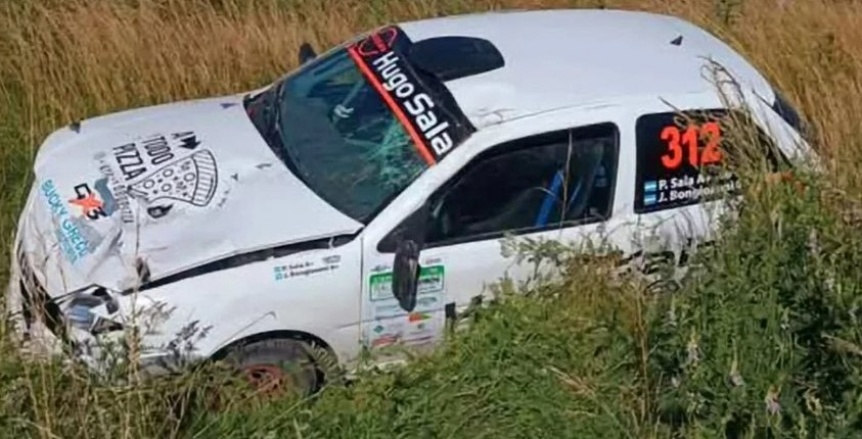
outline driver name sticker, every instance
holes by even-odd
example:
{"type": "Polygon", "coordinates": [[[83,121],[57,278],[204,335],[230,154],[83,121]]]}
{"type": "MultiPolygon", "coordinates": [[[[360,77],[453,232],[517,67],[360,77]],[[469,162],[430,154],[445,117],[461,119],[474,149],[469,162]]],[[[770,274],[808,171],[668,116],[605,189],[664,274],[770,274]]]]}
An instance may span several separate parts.
{"type": "Polygon", "coordinates": [[[397,27],[387,27],[372,34],[349,48],[348,52],[360,70],[404,127],[424,161],[429,165],[434,165],[451,152],[453,148],[470,135],[473,129],[464,118],[458,118],[451,111],[458,108],[453,99],[448,99],[447,111],[439,104],[446,98],[441,90],[432,91],[412,68],[405,55],[411,43],[407,36],[397,27]]]}

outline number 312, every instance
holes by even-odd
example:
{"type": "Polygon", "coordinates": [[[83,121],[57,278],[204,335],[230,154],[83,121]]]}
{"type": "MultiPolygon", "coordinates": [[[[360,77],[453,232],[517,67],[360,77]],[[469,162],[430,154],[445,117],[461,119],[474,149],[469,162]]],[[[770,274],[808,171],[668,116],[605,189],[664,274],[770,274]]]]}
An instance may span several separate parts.
{"type": "Polygon", "coordinates": [[[721,139],[721,133],[719,124],[715,122],[708,122],[701,125],[691,125],[682,132],[677,126],[667,126],[661,132],[661,140],[667,142],[668,152],[661,157],[662,165],[668,169],[676,169],[681,165],[686,151],[688,152],[688,161],[691,166],[696,167],[720,162],[723,157],[718,146],[721,139]],[[706,136],[706,144],[701,154],[699,147],[700,135],[706,136]]]}

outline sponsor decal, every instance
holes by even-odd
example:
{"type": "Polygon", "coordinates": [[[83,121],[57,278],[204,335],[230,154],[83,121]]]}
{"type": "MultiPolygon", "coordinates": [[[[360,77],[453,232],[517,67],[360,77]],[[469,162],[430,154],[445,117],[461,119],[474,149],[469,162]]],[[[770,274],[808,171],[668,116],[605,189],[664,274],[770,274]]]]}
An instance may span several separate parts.
{"type": "Polygon", "coordinates": [[[93,241],[92,237],[87,237],[88,233],[76,222],[66,206],[64,202],[64,197],[60,196],[57,186],[53,180],[49,179],[42,183],[40,187],[41,193],[50,209],[52,215],[58,222],[56,233],[61,250],[66,258],[70,263],[74,264],[86,256],[92,253],[97,243],[93,241]]]}
{"type": "Polygon", "coordinates": [[[101,195],[104,202],[103,210],[110,216],[119,211],[120,218],[123,223],[132,224],[134,220],[134,216],[129,201],[129,196],[127,192],[127,185],[118,178],[114,169],[108,162],[108,155],[105,153],[98,153],[95,157],[97,161],[99,172],[104,176],[93,185],[101,195]]]}
{"type": "Polygon", "coordinates": [[[396,334],[387,334],[374,338],[371,342],[371,348],[381,348],[385,347],[392,346],[398,343],[400,337],[396,334]]]}
{"type": "Polygon", "coordinates": [[[375,317],[379,318],[384,317],[391,317],[395,316],[399,314],[403,314],[404,312],[400,305],[396,302],[397,303],[385,302],[387,303],[378,304],[374,305],[374,313],[375,317]]]}
{"type": "Polygon", "coordinates": [[[372,324],[366,334],[366,345],[373,349],[377,349],[394,345],[413,346],[425,344],[433,341],[438,338],[441,326],[438,324],[440,320],[430,313],[412,313],[408,315],[404,315],[380,320],[372,324]]]}
{"type": "MultiPolygon", "coordinates": [[[[436,93],[426,86],[406,59],[404,54],[412,43],[399,28],[394,26],[382,29],[359,41],[347,50],[360,70],[404,127],[424,161],[430,165],[435,164],[449,153],[458,144],[472,132],[473,128],[454,115],[444,110],[440,103],[442,98],[440,91],[436,93]]],[[[448,107],[455,110],[458,106],[453,103],[448,107]]]]}
{"type": "Polygon", "coordinates": [[[426,297],[417,298],[416,306],[419,308],[426,308],[435,306],[439,302],[439,298],[436,296],[428,296],[426,297]]]}
{"type": "Polygon", "coordinates": [[[131,208],[130,197],[140,199],[148,205],[146,212],[153,218],[160,218],[168,214],[177,202],[198,207],[208,206],[212,202],[218,186],[217,161],[210,150],[197,150],[202,143],[194,132],[180,132],[167,135],[153,135],[136,142],[129,143],[112,148],[108,153],[102,152],[95,155],[103,180],[97,181],[109,190],[97,190],[105,203],[112,202],[111,206],[103,208],[108,216],[119,210],[122,223],[133,224],[135,216],[131,208]],[[194,151],[190,154],[179,157],[181,151],[194,151]],[[108,155],[113,156],[113,164],[109,163],[108,155]]]}
{"type": "Polygon", "coordinates": [[[128,189],[130,195],[136,198],[141,198],[148,204],[154,204],[160,201],[178,201],[198,207],[205,207],[212,201],[218,185],[218,176],[215,158],[209,150],[201,150],[163,166],[130,185],[128,189]]]}
{"type": "Polygon", "coordinates": [[[431,343],[435,341],[437,337],[435,334],[424,327],[420,329],[417,325],[417,329],[406,335],[403,339],[403,344],[409,346],[415,346],[426,345],[431,343]]]}
{"type": "Polygon", "coordinates": [[[186,132],[184,133],[176,133],[171,136],[176,140],[179,141],[179,147],[189,150],[195,150],[200,144],[196,136],[193,132],[186,132]]]}
{"type": "MultiPolygon", "coordinates": [[[[408,315],[395,300],[388,300],[386,301],[378,301],[373,303],[373,316],[377,319],[395,317],[401,315],[408,315]]],[[[416,309],[419,311],[414,311],[415,315],[410,318],[426,317],[437,307],[440,300],[439,296],[432,295],[418,298],[417,299],[416,309]]]]}
{"type": "MultiPolygon", "coordinates": [[[[444,286],[445,270],[443,265],[435,265],[437,266],[423,267],[420,270],[417,291],[417,295],[421,296],[438,293],[444,291],[444,286]]],[[[392,272],[380,273],[371,275],[369,281],[369,295],[371,301],[376,301],[390,299],[394,297],[391,290],[392,278],[392,272]]]]}
{"type": "Polygon", "coordinates": [[[375,266],[370,270],[373,273],[379,273],[391,270],[393,268],[389,265],[379,264],[375,266]]]}
{"type": "MultiPolygon", "coordinates": [[[[110,193],[105,194],[95,191],[86,183],[82,183],[74,186],[75,198],[68,200],[70,204],[79,207],[83,215],[91,220],[97,220],[109,216],[105,208],[105,203],[103,199],[106,195],[112,200],[110,193]]],[[[99,180],[99,185],[97,189],[107,190],[103,181],[99,180]]]]}
{"type": "Polygon", "coordinates": [[[325,257],[322,260],[324,264],[335,264],[339,263],[341,259],[340,255],[333,255],[325,257]]]}
{"type": "Polygon", "coordinates": [[[394,27],[387,27],[358,42],[356,49],[358,53],[364,57],[370,57],[379,56],[389,52],[394,45],[399,35],[398,29],[394,27]]]}
{"type": "Polygon", "coordinates": [[[419,312],[412,312],[408,314],[408,321],[412,323],[427,320],[431,318],[431,316],[429,313],[419,312]]]}
{"type": "Polygon", "coordinates": [[[118,146],[112,149],[113,154],[121,173],[126,181],[130,181],[147,173],[150,167],[156,167],[175,159],[176,155],[175,148],[190,150],[196,149],[201,143],[194,132],[183,132],[167,135],[159,134],[145,138],[140,141],[118,146]]]}
{"type": "Polygon", "coordinates": [[[402,309],[391,293],[392,271],[371,274],[366,304],[363,308],[363,321],[368,322],[363,331],[365,343],[373,348],[393,344],[415,346],[432,342],[441,336],[445,314],[444,309],[440,306],[443,302],[445,270],[443,265],[424,267],[420,270],[417,302],[415,310],[409,313],[402,309]],[[383,341],[377,343],[382,337],[383,341]]]}
{"type": "Polygon", "coordinates": [[[442,262],[442,258],[438,257],[430,257],[426,259],[425,259],[423,263],[423,265],[432,265],[439,264],[442,262]]]}

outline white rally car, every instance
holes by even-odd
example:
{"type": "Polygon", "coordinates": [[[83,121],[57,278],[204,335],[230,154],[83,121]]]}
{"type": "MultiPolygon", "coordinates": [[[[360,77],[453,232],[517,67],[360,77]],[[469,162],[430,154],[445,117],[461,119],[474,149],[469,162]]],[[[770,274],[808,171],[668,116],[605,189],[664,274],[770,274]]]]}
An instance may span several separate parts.
{"type": "MultiPolygon", "coordinates": [[[[305,45],[303,66],[266,88],[249,93],[137,109],[86,120],[54,132],[43,143],[34,164],[36,178],[20,220],[8,301],[22,333],[34,340],[67,340],[76,356],[96,365],[94,341],[117,340],[130,327],[143,328],[143,365],[154,368],[182,359],[232,359],[254,378],[283,375],[282,363],[307,358],[309,345],[327,350],[343,365],[353,365],[363,349],[434,344],[441,336],[447,319],[455,318],[487,284],[502,278],[524,279],[532,268],[502,256],[500,238],[505,235],[576,242],[598,233],[629,254],[643,250],[630,239],[645,229],[676,242],[708,235],[711,226],[703,214],[717,194],[733,194],[741,184],[734,174],[708,173],[733,146],[722,140],[724,117],[737,111],[732,102],[744,103],[764,137],[785,159],[813,153],[800,134],[798,116],[756,69],[732,49],[703,30],[678,18],[647,13],[605,10],[550,10],[474,14],[402,23],[378,28],[317,56],[305,45]],[[726,100],[707,71],[718,64],[745,99],[726,100]],[[686,125],[676,120],[683,112],[693,117],[686,125]]],[[[307,387],[315,386],[321,377],[310,367],[290,376],[307,387]]]]}

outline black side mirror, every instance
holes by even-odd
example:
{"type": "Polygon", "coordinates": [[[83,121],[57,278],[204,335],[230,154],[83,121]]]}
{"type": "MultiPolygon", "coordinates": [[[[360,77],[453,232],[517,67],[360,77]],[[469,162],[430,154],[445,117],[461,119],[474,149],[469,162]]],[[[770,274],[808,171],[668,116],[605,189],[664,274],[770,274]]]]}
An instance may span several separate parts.
{"type": "Polygon", "coordinates": [[[391,239],[395,244],[395,252],[393,268],[392,290],[402,309],[410,313],[415,309],[420,269],[419,256],[424,243],[429,207],[427,202],[415,212],[397,229],[391,239]]]}
{"type": "Polygon", "coordinates": [[[412,312],[416,305],[417,300],[418,282],[420,270],[419,259],[420,247],[414,240],[403,240],[398,243],[394,259],[392,287],[394,295],[398,301],[402,309],[408,312],[412,312]]]}
{"type": "Polygon", "coordinates": [[[299,58],[300,66],[316,58],[317,54],[313,48],[308,42],[304,42],[299,49],[299,58]]]}

